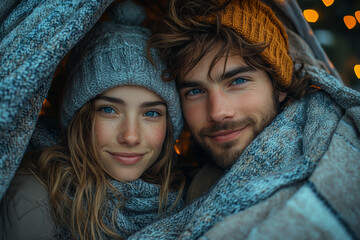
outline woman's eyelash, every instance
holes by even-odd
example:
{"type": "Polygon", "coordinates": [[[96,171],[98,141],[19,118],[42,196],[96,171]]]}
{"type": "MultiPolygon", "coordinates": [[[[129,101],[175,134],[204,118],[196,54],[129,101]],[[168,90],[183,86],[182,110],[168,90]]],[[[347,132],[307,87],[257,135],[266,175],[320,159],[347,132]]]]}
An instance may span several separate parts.
{"type": "Polygon", "coordinates": [[[162,116],[162,114],[160,112],[152,110],[153,111],[147,111],[144,115],[144,116],[149,117],[155,118],[156,117],[162,116]]]}
{"type": "Polygon", "coordinates": [[[115,111],[112,107],[104,106],[105,107],[100,107],[98,111],[101,111],[107,114],[115,113],[115,111]]]}

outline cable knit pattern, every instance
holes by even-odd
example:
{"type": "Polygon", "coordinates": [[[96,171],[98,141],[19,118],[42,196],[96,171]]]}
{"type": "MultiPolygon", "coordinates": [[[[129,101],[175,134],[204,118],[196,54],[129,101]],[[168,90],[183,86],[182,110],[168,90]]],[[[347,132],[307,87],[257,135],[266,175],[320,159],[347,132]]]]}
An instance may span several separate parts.
{"type": "MultiPolygon", "coordinates": [[[[345,109],[359,131],[360,93],[344,86],[336,79],[322,70],[309,67],[308,71],[312,76],[312,84],[322,87],[323,91],[318,91],[292,104],[281,113],[275,119],[246,149],[233,166],[219,181],[211,190],[209,194],[198,200],[183,211],[176,215],[158,222],[135,234],[131,239],[173,239],[177,238],[184,239],[196,239],[205,234],[208,230],[227,216],[243,211],[267,199],[281,189],[285,187],[300,183],[307,179],[316,168],[318,163],[328,148],[334,133],[345,109]]],[[[356,149],[359,157],[360,149],[356,149]]]]}

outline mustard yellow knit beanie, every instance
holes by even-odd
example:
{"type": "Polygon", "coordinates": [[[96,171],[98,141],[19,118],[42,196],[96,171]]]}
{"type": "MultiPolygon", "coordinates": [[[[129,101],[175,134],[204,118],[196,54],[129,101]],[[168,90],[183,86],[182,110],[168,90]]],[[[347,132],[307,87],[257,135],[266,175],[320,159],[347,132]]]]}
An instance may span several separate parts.
{"type": "MultiPolygon", "coordinates": [[[[257,0],[232,0],[226,8],[219,13],[221,24],[232,29],[242,36],[247,42],[255,44],[264,42],[268,44],[268,46],[264,51],[260,53],[260,57],[274,69],[278,74],[277,79],[279,84],[284,87],[288,87],[291,83],[293,70],[293,63],[288,52],[288,40],[286,31],[283,25],[277,18],[274,13],[269,7],[257,0]]],[[[200,21],[211,23],[215,23],[215,16],[211,16],[207,17],[202,17],[200,21]]],[[[224,0],[219,0],[220,4],[224,2],[224,0]]]]}

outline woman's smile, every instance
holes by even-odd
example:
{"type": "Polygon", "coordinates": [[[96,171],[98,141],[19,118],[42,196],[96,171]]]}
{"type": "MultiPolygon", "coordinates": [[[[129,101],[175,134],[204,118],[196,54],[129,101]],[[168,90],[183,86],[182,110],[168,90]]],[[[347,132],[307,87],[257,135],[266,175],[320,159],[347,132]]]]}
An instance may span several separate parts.
{"type": "Polygon", "coordinates": [[[146,153],[127,152],[126,152],[109,152],[109,153],[114,159],[122,164],[127,165],[131,165],[135,164],[140,161],[144,157],[146,153]]]}

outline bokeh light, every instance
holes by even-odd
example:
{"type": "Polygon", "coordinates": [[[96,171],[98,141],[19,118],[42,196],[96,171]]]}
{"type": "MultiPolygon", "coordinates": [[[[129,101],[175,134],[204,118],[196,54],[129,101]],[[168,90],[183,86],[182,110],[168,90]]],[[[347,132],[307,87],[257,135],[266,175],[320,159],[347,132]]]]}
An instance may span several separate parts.
{"type": "Polygon", "coordinates": [[[360,10],[355,12],[355,16],[358,22],[360,23],[360,10]]]}
{"type": "Polygon", "coordinates": [[[360,64],[358,64],[354,66],[354,71],[358,79],[360,79],[360,64]]]}
{"type": "Polygon", "coordinates": [[[343,19],[345,24],[348,29],[350,29],[354,28],[356,24],[356,20],[354,16],[349,15],[345,15],[343,19]]]}
{"type": "Polygon", "coordinates": [[[319,15],[319,19],[315,22],[309,22],[310,26],[326,53],[326,54],[339,73],[344,84],[356,90],[360,91],[360,80],[359,76],[360,68],[360,2],[359,0],[341,0],[336,1],[328,0],[297,0],[298,3],[302,10],[307,9],[314,9],[319,15]]]}
{"type": "Polygon", "coordinates": [[[319,17],[319,14],[317,13],[318,12],[312,9],[307,9],[303,11],[304,16],[307,21],[313,23],[317,21],[319,17]]]}
{"type": "Polygon", "coordinates": [[[334,2],[334,0],[322,0],[325,6],[327,7],[331,6],[334,2]]]}

